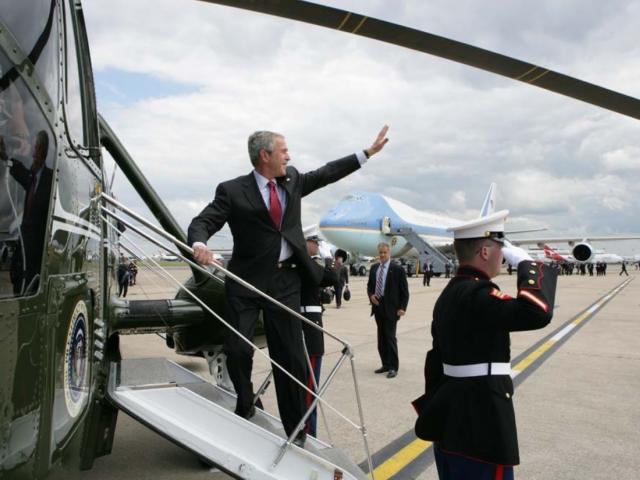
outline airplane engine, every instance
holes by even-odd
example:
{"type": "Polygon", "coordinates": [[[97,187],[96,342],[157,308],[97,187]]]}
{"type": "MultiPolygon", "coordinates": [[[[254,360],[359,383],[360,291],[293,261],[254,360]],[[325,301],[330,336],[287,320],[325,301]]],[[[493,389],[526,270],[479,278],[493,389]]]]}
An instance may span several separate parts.
{"type": "Polygon", "coordinates": [[[572,252],[573,257],[578,261],[583,262],[587,262],[591,260],[594,255],[594,251],[590,244],[584,243],[579,243],[574,246],[572,252]]]}

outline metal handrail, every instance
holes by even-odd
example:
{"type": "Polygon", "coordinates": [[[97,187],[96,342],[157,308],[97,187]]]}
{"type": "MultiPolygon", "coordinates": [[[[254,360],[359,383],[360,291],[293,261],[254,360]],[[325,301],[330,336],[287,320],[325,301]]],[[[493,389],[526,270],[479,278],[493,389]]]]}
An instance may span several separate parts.
{"type": "MultiPolygon", "coordinates": [[[[169,278],[181,289],[193,298],[201,307],[214,316],[223,324],[257,352],[265,357],[270,363],[278,368],[291,379],[309,393],[316,397],[315,393],[297,379],[277,362],[273,360],[259,348],[226,321],[203,301],[165,270],[153,259],[148,259],[164,274],[165,278],[169,278]]],[[[110,215],[120,221],[126,226],[158,246],[163,247],[151,237],[142,232],[136,227],[120,217],[110,212],[110,215]]],[[[342,414],[322,398],[320,401],[356,428],[360,429],[361,427],[342,414]]],[[[192,263],[204,273],[210,276],[214,276],[210,271],[187,259],[181,256],[184,261],[192,263]]],[[[123,233],[120,238],[127,240],[137,250],[143,253],[141,249],[127,239],[123,233]]],[[[115,228],[103,215],[101,218],[115,228]]],[[[342,357],[347,355],[346,349],[342,350],[342,357]]],[[[297,431],[292,436],[290,440],[293,440],[297,431]]]]}
{"type": "MultiPolygon", "coordinates": [[[[342,344],[351,356],[353,355],[353,349],[349,343],[309,320],[297,312],[273,298],[220,265],[212,264],[215,269],[220,271],[233,280],[249,290],[256,293],[270,302],[311,326],[321,331],[335,340],[342,344]]],[[[102,192],[101,197],[159,235],[170,241],[185,251],[193,254],[193,249],[189,246],[170,234],[157,227],[116,200],[102,192]]],[[[116,215],[101,205],[101,209],[110,216],[119,220],[125,225],[159,246],[206,274],[212,277],[212,273],[205,269],[199,264],[185,257],[182,253],[173,251],[169,248],[149,238],[130,223],[116,215]]]]}
{"type": "MultiPolygon", "coordinates": [[[[214,316],[223,324],[261,354],[272,364],[315,398],[297,426],[282,447],[273,465],[274,469],[287,450],[313,410],[318,404],[325,405],[355,428],[361,432],[370,473],[373,479],[373,467],[369,449],[361,399],[356,374],[353,350],[350,344],[301,315],[268,295],[221,266],[213,264],[214,270],[220,271],[233,280],[286,311],[295,317],[321,331],[344,346],[341,356],[329,376],[318,389],[317,393],[309,389],[285,369],[266,354],[234,328],[173,276],[161,267],[155,260],[151,259],[152,263],[167,277],[196,301],[204,309],[214,316]],[[354,388],[359,415],[360,425],[356,424],[321,397],[347,356],[350,360],[354,384],[354,388]]],[[[167,240],[171,241],[180,249],[193,254],[193,249],[170,234],[160,229],[145,219],[105,193],[101,193],[99,197],[136,220],[146,227],[167,240]]],[[[219,281],[221,280],[210,271],[185,256],[180,252],[173,251],[123,218],[101,205],[101,210],[107,215],[121,222],[130,229],[154,244],[180,258],[194,268],[219,281]]],[[[116,228],[106,217],[100,216],[105,222],[116,228]]],[[[308,354],[304,351],[308,361],[308,354]]]]}

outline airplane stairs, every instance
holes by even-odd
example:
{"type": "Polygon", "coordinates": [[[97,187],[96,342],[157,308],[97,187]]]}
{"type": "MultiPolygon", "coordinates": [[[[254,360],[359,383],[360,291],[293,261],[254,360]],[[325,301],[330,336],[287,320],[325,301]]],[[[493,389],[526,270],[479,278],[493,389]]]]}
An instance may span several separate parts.
{"type": "Polygon", "coordinates": [[[206,380],[173,362],[163,358],[147,359],[125,359],[117,363],[112,363],[108,393],[111,401],[120,409],[153,430],[235,478],[266,480],[285,479],[306,480],[365,479],[369,477],[340,450],[308,435],[304,450],[290,443],[281,461],[275,464],[286,441],[286,436],[279,419],[256,408],[256,415],[247,421],[234,413],[236,395],[206,380]]]}
{"type": "Polygon", "coordinates": [[[408,243],[412,245],[417,250],[419,255],[420,268],[428,258],[433,265],[435,273],[441,273],[445,272],[445,265],[450,262],[447,256],[442,253],[435,247],[424,240],[423,240],[412,228],[392,228],[389,233],[391,235],[399,235],[404,237],[408,243]]]}

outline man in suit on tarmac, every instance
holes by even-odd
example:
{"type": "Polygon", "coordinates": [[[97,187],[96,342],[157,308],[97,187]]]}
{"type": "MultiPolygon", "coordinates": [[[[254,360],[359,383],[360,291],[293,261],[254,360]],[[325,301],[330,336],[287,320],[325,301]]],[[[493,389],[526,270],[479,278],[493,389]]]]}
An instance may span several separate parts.
{"type": "Polygon", "coordinates": [[[388,378],[396,378],[399,367],[399,363],[396,330],[398,320],[405,314],[409,299],[409,289],[405,270],[399,265],[390,260],[390,248],[389,244],[382,242],[378,245],[379,263],[371,267],[367,288],[368,296],[372,305],[371,313],[375,318],[377,329],[377,336],[378,350],[381,360],[382,366],[374,371],[376,373],[387,373],[388,378]]]}
{"type": "Polygon", "coordinates": [[[349,277],[348,268],[345,264],[347,257],[347,252],[339,248],[334,255],[336,279],[334,286],[336,304],[336,308],[341,308],[344,289],[348,289],[349,277]]]}
{"type": "MultiPolygon", "coordinates": [[[[249,156],[254,169],[250,174],[218,184],[214,199],[191,223],[188,230],[188,243],[193,246],[195,259],[202,264],[214,263],[213,255],[206,245],[207,240],[228,222],[232,234],[234,246],[228,270],[295,311],[300,312],[300,288],[302,276],[308,276],[317,284],[322,279],[323,269],[311,259],[307,252],[301,225],[301,198],[354,172],[372,155],[380,151],[387,142],[385,125],[370,148],[327,164],[316,170],[303,174],[288,164],[290,157],[284,135],[260,130],[248,138],[249,156]]],[[[252,339],[258,315],[262,310],[269,351],[272,359],[284,368],[304,385],[308,376],[303,351],[301,321],[236,282],[226,280],[226,320],[246,338],[252,339]]],[[[251,378],[253,351],[237,334],[228,334],[224,347],[230,376],[238,396],[235,413],[249,419],[255,411],[251,378]]],[[[285,432],[291,437],[305,412],[305,391],[285,374],[276,367],[274,377],[279,410],[285,432]]],[[[300,446],[304,445],[305,435],[301,430],[293,441],[300,446]]]]}

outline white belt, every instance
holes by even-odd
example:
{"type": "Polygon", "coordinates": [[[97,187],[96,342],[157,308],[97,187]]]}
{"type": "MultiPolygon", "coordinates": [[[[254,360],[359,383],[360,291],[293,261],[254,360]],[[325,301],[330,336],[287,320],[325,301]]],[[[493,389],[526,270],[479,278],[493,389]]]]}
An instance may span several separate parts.
{"type": "Polygon", "coordinates": [[[320,306],[301,306],[300,309],[301,313],[322,313],[322,307],[320,306]]]}
{"type": "Polygon", "coordinates": [[[445,375],[458,378],[484,376],[489,375],[511,375],[511,367],[510,363],[477,363],[479,364],[455,365],[443,364],[443,370],[445,375]]]}

